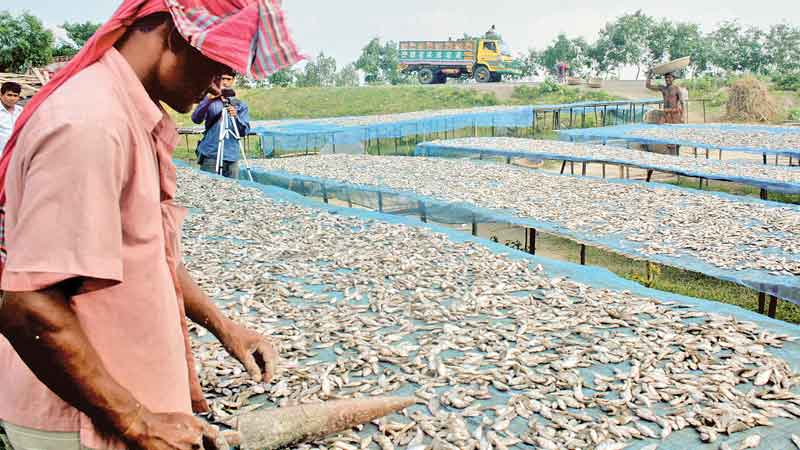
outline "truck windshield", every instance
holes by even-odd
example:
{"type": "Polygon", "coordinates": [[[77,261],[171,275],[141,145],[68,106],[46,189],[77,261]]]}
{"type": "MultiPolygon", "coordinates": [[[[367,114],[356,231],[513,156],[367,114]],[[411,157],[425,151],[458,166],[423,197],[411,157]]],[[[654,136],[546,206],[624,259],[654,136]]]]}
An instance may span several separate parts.
{"type": "Polygon", "coordinates": [[[501,54],[507,56],[512,56],[513,54],[511,47],[507,44],[505,43],[501,43],[501,54]]]}

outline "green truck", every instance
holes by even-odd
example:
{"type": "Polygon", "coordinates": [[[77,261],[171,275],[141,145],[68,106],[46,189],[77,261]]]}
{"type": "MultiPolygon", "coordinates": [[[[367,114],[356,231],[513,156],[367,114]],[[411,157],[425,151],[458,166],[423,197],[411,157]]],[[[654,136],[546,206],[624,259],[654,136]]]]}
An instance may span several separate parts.
{"type": "Polygon", "coordinates": [[[399,46],[399,69],[405,73],[416,73],[420,82],[424,84],[440,84],[445,83],[447,78],[459,78],[465,76],[472,78],[481,83],[501,81],[504,75],[521,75],[519,63],[514,60],[508,48],[500,39],[484,39],[449,41],[400,41],[399,46]]]}

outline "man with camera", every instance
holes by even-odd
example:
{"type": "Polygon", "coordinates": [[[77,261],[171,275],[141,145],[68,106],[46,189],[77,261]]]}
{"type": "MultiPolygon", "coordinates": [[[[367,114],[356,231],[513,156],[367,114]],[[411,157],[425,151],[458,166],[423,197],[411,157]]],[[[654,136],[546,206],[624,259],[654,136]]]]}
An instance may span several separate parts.
{"type": "Polygon", "coordinates": [[[231,131],[225,135],[221,162],[218,167],[218,153],[220,134],[232,129],[235,124],[240,137],[246,136],[250,131],[248,106],[239,99],[234,98],[235,73],[229,72],[222,75],[219,91],[210,92],[198,106],[192,115],[193,122],[197,124],[205,123],[204,135],[197,147],[198,162],[203,170],[212,173],[218,173],[226,177],[237,179],[239,174],[240,142],[231,131]],[[227,123],[223,123],[223,108],[227,110],[226,119],[227,123]]]}

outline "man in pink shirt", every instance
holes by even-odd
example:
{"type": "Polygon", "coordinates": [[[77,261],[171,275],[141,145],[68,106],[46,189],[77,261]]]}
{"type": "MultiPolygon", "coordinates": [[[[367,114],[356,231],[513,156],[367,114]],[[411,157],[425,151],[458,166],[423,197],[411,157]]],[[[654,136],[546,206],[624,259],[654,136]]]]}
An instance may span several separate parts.
{"type": "Polygon", "coordinates": [[[58,448],[115,449],[119,448],[172,449],[216,448],[217,432],[191,413],[207,410],[191,354],[185,316],[210,330],[257,381],[270,381],[277,355],[267,339],[227,319],[193,281],[180,259],[180,227],[186,211],[175,204],[176,174],[171,156],[178,139],[175,124],[159,103],[187,113],[228,66],[260,78],[300,59],[286,32],[278,6],[269,0],[127,0],[66,69],[48,85],[26,109],[0,161],[0,183],[4,206],[6,260],[2,272],[3,296],[0,307],[0,389],[0,420],[15,450],[58,448]],[[239,55],[227,51],[233,44],[246,49],[239,55]]]}

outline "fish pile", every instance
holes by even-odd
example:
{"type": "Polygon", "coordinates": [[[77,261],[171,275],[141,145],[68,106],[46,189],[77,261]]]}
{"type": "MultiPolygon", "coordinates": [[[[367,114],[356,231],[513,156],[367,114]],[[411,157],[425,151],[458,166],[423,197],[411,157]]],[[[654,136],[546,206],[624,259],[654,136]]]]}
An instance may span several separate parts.
{"type": "Polygon", "coordinates": [[[712,148],[742,148],[778,150],[793,150],[800,153],[800,132],[797,128],[748,125],[735,126],[728,125],[703,125],[694,127],[685,125],[671,126],[667,125],[648,127],[626,132],[626,136],[660,140],[689,142],[712,148]]]}
{"type": "Polygon", "coordinates": [[[230,424],[236,415],[260,407],[286,406],[373,395],[415,395],[420,403],[374,423],[297,449],[414,449],[577,449],[620,450],[632,446],[653,450],[663,443],[685,442],[684,448],[755,448],[762,439],[790,447],[790,433],[800,434],[800,394],[797,389],[798,337],[766,329],[728,315],[701,311],[665,296],[660,300],[627,292],[590,286],[552,273],[528,259],[495,252],[473,240],[461,241],[428,228],[349,216],[265,197],[260,190],[179,168],[179,202],[191,210],[183,229],[184,262],[197,281],[231,318],[271,337],[283,355],[282,370],[271,385],[255,384],[204,330],[192,324],[193,345],[203,386],[212,406],[211,421],[230,424]]]}
{"type": "Polygon", "coordinates": [[[623,182],[592,178],[579,178],[550,174],[509,165],[467,160],[413,157],[384,157],[353,155],[325,155],[308,157],[260,160],[253,163],[269,171],[279,171],[362,186],[382,187],[452,203],[464,203],[510,214],[524,220],[546,223],[562,234],[572,235],[585,242],[638,257],[656,255],[674,258],[690,257],[717,268],[738,271],[752,269],[780,276],[800,276],[800,244],[795,237],[800,235],[800,208],[718,196],[710,193],[651,184],[623,182]]]}
{"type": "Polygon", "coordinates": [[[716,178],[748,178],[762,182],[773,183],[778,182],[797,185],[800,189],[800,169],[783,166],[774,166],[742,161],[733,162],[662,154],[629,149],[623,147],[575,143],[560,141],[526,139],[502,137],[493,138],[467,138],[433,141],[424,145],[439,148],[450,149],[454,151],[466,149],[477,154],[481,150],[511,152],[518,157],[529,155],[533,157],[548,157],[559,156],[567,158],[578,158],[601,162],[609,162],[634,166],[653,168],[668,172],[700,174],[716,178]]]}

